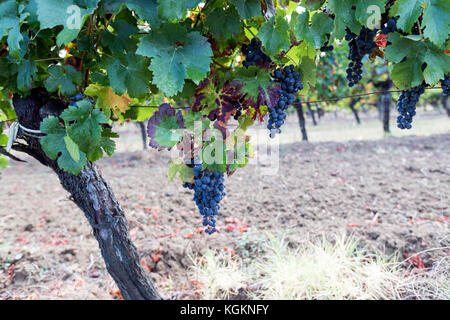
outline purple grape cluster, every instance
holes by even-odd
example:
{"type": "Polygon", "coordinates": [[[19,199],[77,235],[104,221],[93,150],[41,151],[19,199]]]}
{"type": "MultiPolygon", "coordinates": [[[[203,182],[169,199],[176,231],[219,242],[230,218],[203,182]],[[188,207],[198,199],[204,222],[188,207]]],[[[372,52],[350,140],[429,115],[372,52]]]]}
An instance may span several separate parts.
{"type": "Polygon", "coordinates": [[[392,32],[396,32],[398,30],[397,27],[397,22],[399,18],[400,17],[394,17],[396,18],[391,18],[385,25],[382,29],[381,32],[386,35],[392,32]]]}
{"type": "Polygon", "coordinates": [[[201,215],[203,216],[203,226],[206,226],[205,233],[211,234],[217,231],[216,226],[216,221],[215,217],[219,214],[220,205],[219,204],[222,199],[225,195],[224,176],[223,172],[216,172],[202,171],[202,164],[194,164],[194,183],[185,182],[182,186],[194,191],[194,199],[201,215]]]}
{"type": "Polygon", "coordinates": [[[239,101],[236,101],[232,102],[232,103],[235,108],[236,108],[236,112],[234,116],[235,121],[236,120],[240,119],[239,118],[242,114],[242,106],[240,102],[239,101]]]}
{"type": "Polygon", "coordinates": [[[450,85],[450,75],[446,75],[444,80],[441,80],[441,86],[443,91],[443,95],[445,96],[449,95],[450,91],[449,89],[450,85]]]}
{"type": "Polygon", "coordinates": [[[247,68],[257,63],[261,63],[259,64],[264,65],[267,63],[271,63],[271,59],[263,52],[261,48],[261,44],[259,42],[256,38],[253,38],[250,43],[251,44],[243,44],[241,50],[244,55],[245,55],[245,59],[242,64],[243,64],[243,66],[247,68]]]}
{"type": "Polygon", "coordinates": [[[347,79],[349,87],[352,87],[358,83],[362,78],[362,60],[366,55],[371,53],[373,49],[378,46],[374,40],[375,32],[363,26],[358,36],[347,28],[346,32],[345,40],[348,41],[349,49],[348,59],[351,60],[346,71],[347,75],[346,79],[347,79]]]}
{"type": "Polygon", "coordinates": [[[270,131],[270,137],[273,138],[275,137],[276,133],[281,133],[281,126],[283,125],[287,115],[285,111],[288,109],[289,105],[293,103],[295,99],[295,95],[298,91],[304,89],[300,79],[300,74],[294,70],[294,65],[290,65],[283,68],[276,69],[272,76],[275,80],[277,82],[281,85],[279,93],[279,98],[276,106],[270,109],[268,125],[267,127],[270,131]]]}
{"type": "Polygon", "coordinates": [[[334,47],[333,46],[329,44],[330,34],[328,34],[330,33],[326,34],[327,40],[324,44],[320,49],[321,52],[329,52],[333,51],[334,47]]]}
{"type": "Polygon", "coordinates": [[[399,115],[397,118],[397,124],[398,128],[403,129],[412,129],[412,122],[413,118],[416,114],[416,105],[419,100],[420,96],[425,92],[425,84],[422,84],[416,87],[407,90],[403,90],[397,102],[397,108],[399,115]]]}

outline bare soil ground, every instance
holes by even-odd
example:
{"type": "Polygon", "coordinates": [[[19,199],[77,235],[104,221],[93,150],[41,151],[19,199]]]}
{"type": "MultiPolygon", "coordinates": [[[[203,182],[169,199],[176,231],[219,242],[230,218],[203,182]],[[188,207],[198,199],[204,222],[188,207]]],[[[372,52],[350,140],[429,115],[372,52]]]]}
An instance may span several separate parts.
{"type": "MultiPolygon", "coordinates": [[[[435,261],[449,256],[450,174],[450,133],[447,126],[446,133],[421,137],[416,136],[392,137],[380,140],[366,141],[304,143],[300,142],[283,144],[280,149],[280,168],[276,175],[261,177],[258,166],[249,166],[226,179],[227,195],[223,201],[218,223],[219,232],[212,236],[205,235],[191,193],[176,182],[167,185],[166,174],[168,155],[150,151],[124,151],[99,162],[99,167],[127,212],[131,234],[142,257],[142,264],[152,275],[164,297],[181,298],[196,298],[196,284],[187,271],[192,264],[191,259],[208,249],[229,250],[242,254],[249,236],[269,231],[275,234],[284,232],[291,247],[318,236],[345,233],[352,234],[368,248],[390,254],[399,253],[401,260],[419,252],[419,256],[404,264],[412,264],[416,269],[431,268],[435,261]]],[[[96,242],[82,213],[70,200],[53,173],[32,159],[26,158],[27,164],[14,163],[4,171],[0,181],[1,204],[0,211],[0,299],[117,299],[116,285],[107,273],[96,242]]],[[[134,139],[137,146],[141,145],[137,131],[133,127],[124,139],[134,139]]]]}

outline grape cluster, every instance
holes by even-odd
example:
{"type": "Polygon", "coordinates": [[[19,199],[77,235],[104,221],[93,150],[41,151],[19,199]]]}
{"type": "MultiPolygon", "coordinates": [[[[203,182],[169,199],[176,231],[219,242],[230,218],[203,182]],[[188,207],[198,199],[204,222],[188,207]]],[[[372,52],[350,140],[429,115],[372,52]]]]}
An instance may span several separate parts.
{"type": "Polygon", "coordinates": [[[366,55],[371,53],[373,49],[378,45],[374,42],[375,32],[365,27],[362,27],[359,36],[347,29],[346,32],[345,40],[348,41],[349,49],[348,59],[351,60],[346,71],[347,73],[347,79],[349,87],[352,87],[359,82],[362,78],[362,60],[366,55]]]}
{"type": "Polygon", "coordinates": [[[69,98],[70,104],[69,102],[69,106],[76,106],[76,103],[79,101],[83,100],[84,98],[83,94],[80,93],[76,95],[69,98]]]}
{"type": "Polygon", "coordinates": [[[321,52],[329,52],[333,51],[334,47],[333,46],[329,44],[330,34],[328,34],[330,33],[326,34],[327,40],[324,44],[320,49],[321,52]]]}
{"type": "Polygon", "coordinates": [[[220,207],[219,203],[225,195],[224,176],[223,172],[216,172],[202,171],[202,164],[194,164],[194,183],[185,182],[182,186],[194,191],[194,200],[203,218],[203,226],[206,226],[205,233],[211,234],[217,231],[216,226],[216,221],[215,216],[218,215],[220,207]]]}
{"type": "Polygon", "coordinates": [[[244,54],[246,59],[242,63],[244,67],[248,68],[248,67],[253,65],[259,61],[260,61],[262,65],[263,65],[267,63],[271,63],[271,59],[267,55],[263,53],[261,49],[261,44],[255,39],[257,38],[253,38],[250,43],[251,44],[243,44],[241,50],[243,54],[244,54]]]}
{"type": "Polygon", "coordinates": [[[392,32],[394,32],[398,30],[397,27],[397,21],[399,18],[400,17],[396,17],[394,18],[389,20],[386,24],[382,29],[381,32],[386,35],[392,32]]]}
{"type": "Polygon", "coordinates": [[[235,108],[236,108],[236,112],[234,116],[235,121],[236,120],[240,119],[239,118],[242,114],[242,106],[240,102],[239,101],[236,101],[232,102],[232,103],[235,108]]]}
{"type": "Polygon", "coordinates": [[[412,122],[413,118],[416,114],[416,105],[419,100],[420,96],[425,92],[425,83],[409,90],[403,90],[397,102],[397,108],[399,115],[397,118],[397,124],[398,128],[403,129],[412,129],[412,122]]]}
{"type": "Polygon", "coordinates": [[[449,95],[450,91],[449,89],[450,85],[450,75],[446,75],[444,80],[441,80],[441,86],[443,91],[443,95],[445,96],[449,95]]]}
{"type": "Polygon", "coordinates": [[[270,109],[268,125],[267,127],[270,131],[270,137],[274,138],[276,133],[281,133],[280,127],[284,124],[284,120],[286,119],[287,115],[285,111],[294,101],[295,95],[298,91],[304,89],[300,79],[300,74],[294,70],[294,65],[290,65],[283,68],[276,69],[272,76],[275,80],[277,82],[281,84],[281,88],[279,92],[279,98],[276,106],[270,109]]]}

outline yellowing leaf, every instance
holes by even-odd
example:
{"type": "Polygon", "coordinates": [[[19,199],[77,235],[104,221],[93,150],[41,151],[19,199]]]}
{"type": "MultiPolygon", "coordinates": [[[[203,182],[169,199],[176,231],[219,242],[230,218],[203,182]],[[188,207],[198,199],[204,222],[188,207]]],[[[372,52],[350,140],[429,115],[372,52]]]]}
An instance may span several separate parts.
{"type": "Polygon", "coordinates": [[[116,113],[121,112],[119,113],[124,113],[129,106],[132,100],[127,93],[122,95],[118,95],[113,91],[111,87],[103,87],[97,84],[91,84],[85,89],[85,94],[89,96],[97,96],[97,106],[103,109],[112,109],[116,113]]]}

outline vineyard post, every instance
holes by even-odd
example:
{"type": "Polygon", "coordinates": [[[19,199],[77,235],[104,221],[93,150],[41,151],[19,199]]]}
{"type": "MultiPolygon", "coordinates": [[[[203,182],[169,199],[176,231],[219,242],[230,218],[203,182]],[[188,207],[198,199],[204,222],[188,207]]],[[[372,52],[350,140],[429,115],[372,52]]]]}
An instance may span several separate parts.
{"type": "MultiPolygon", "coordinates": [[[[130,237],[128,223],[123,209],[116,199],[113,192],[94,164],[88,163],[82,171],[76,176],[66,172],[58,167],[57,161],[48,158],[42,149],[39,138],[23,136],[27,143],[16,143],[13,147],[16,151],[23,152],[33,157],[42,164],[51,168],[57,175],[63,188],[69,192],[72,200],[83,212],[91,225],[94,235],[98,242],[108,271],[116,283],[124,299],[143,300],[155,300],[160,298],[152,282],[141,266],[139,254],[130,237]]],[[[33,89],[30,95],[26,99],[14,94],[13,105],[20,123],[24,126],[31,129],[39,129],[41,119],[38,111],[51,97],[44,88],[33,89]]]]}

